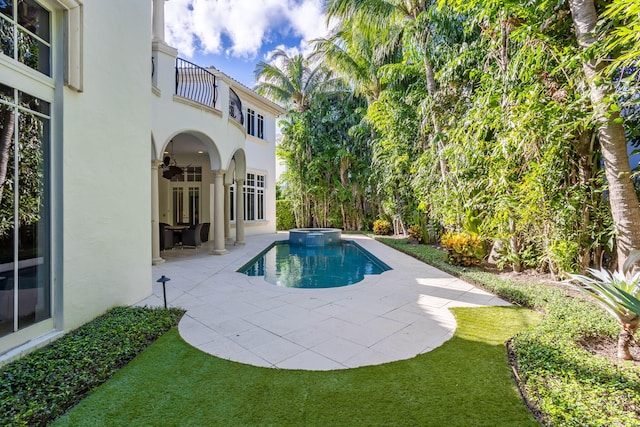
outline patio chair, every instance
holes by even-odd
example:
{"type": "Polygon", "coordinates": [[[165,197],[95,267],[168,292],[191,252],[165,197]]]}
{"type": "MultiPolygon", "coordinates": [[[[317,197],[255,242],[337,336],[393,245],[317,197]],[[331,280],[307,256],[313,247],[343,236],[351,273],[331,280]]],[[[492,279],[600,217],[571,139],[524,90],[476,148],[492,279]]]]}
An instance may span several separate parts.
{"type": "Polygon", "coordinates": [[[166,223],[159,223],[160,231],[160,250],[164,250],[173,248],[175,243],[174,242],[174,234],[172,230],[168,230],[164,228],[170,225],[166,223]]]}
{"type": "Polygon", "coordinates": [[[201,237],[201,232],[203,224],[198,224],[191,228],[182,231],[182,245],[183,247],[187,246],[196,248],[202,244],[201,237]]]}
{"type": "Polygon", "coordinates": [[[209,237],[210,223],[206,222],[207,223],[202,223],[202,227],[200,235],[201,242],[203,243],[208,241],[209,239],[209,237]]]}

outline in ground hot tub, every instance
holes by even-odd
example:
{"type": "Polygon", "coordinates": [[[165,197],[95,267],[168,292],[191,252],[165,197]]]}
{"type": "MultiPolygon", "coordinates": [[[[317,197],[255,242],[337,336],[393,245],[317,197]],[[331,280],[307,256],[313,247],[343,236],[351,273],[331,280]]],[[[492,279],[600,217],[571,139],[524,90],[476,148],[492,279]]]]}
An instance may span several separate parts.
{"type": "Polygon", "coordinates": [[[301,228],[297,229],[293,229],[289,231],[289,244],[310,247],[326,246],[339,244],[341,239],[341,230],[332,228],[301,228]]]}

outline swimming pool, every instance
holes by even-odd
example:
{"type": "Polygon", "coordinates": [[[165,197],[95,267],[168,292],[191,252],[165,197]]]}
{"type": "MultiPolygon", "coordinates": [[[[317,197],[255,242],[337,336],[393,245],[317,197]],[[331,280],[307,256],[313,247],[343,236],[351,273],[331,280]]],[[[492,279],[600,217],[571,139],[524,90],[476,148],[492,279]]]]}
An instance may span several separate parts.
{"type": "Polygon", "coordinates": [[[351,285],[362,281],[365,275],[379,274],[392,269],[353,241],[342,241],[338,244],[326,246],[314,246],[292,245],[285,241],[278,241],[271,245],[237,271],[250,276],[264,276],[266,281],[277,286],[297,288],[331,288],[351,285]]]}

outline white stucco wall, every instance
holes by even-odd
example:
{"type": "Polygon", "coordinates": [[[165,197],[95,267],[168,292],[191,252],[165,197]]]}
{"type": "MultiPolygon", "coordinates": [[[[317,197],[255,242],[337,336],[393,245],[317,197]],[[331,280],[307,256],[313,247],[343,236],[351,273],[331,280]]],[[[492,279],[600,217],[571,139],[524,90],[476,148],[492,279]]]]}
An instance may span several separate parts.
{"type": "Polygon", "coordinates": [[[275,202],[276,190],[276,126],[277,114],[282,114],[284,110],[244,87],[235,87],[242,100],[244,112],[249,108],[264,116],[264,140],[251,135],[247,135],[245,145],[247,172],[254,172],[266,175],[265,202],[266,206],[265,221],[246,222],[245,232],[246,236],[276,232],[276,206],[275,202]]]}
{"type": "Polygon", "coordinates": [[[83,51],[84,91],[79,93],[64,89],[62,194],[54,196],[62,198],[62,273],[57,279],[63,281],[63,325],[65,329],[74,328],[116,305],[133,304],[151,293],[151,240],[150,211],[151,67],[150,58],[151,2],[123,0],[84,0],[83,51]]]}
{"type": "MultiPolygon", "coordinates": [[[[247,222],[245,228],[245,236],[275,232],[275,124],[276,116],[280,111],[278,107],[216,70],[210,69],[217,75],[218,99],[215,110],[179,99],[173,96],[174,74],[174,58],[170,48],[159,46],[154,53],[157,57],[155,94],[153,104],[152,126],[157,158],[162,159],[161,149],[168,144],[171,139],[176,139],[179,147],[181,135],[189,134],[189,138],[195,137],[203,144],[205,153],[201,155],[176,154],[172,156],[180,166],[202,166],[203,172],[201,187],[201,222],[211,222],[211,188],[213,181],[212,169],[220,168],[228,172],[233,154],[240,149],[244,150],[246,157],[246,167],[247,171],[266,175],[265,203],[266,205],[265,220],[247,222]],[[229,117],[229,87],[233,88],[241,99],[244,114],[249,107],[264,116],[264,140],[247,134],[239,124],[229,117]]],[[[170,182],[160,177],[159,182],[159,221],[174,224],[171,209],[172,198],[170,182]]],[[[235,223],[231,223],[231,239],[235,238],[235,223]]]]}
{"type": "MultiPolygon", "coordinates": [[[[54,120],[53,212],[54,320],[44,326],[67,330],[73,329],[115,306],[134,304],[151,294],[151,270],[151,159],[161,159],[166,144],[176,135],[187,133],[201,141],[206,147],[205,154],[180,160],[181,164],[203,165],[202,201],[202,223],[210,219],[212,170],[230,168],[232,155],[239,149],[246,153],[247,171],[266,174],[266,221],[247,223],[246,235],[275,232],[275,117],[282,110],[244,87],[235,88],[244,103],[265,116],[265,140],[247,136],[244,128],[229,117],[229,87],[238,83],[225,76],[220,76],[216,109],[204,108],[174,96],[174,50],[164,44],[159,50],[151,42],[151,2],[123,0],[82,0],[81,45],[82,80],[73,80],[82,93],[64,85],[62,80],[62,45],[55,46],[56,84],[52,116],[54,120]],[[155,86],[152,87],[151,54],[155,56],[155,86]]],[[[159,178],[160,222],[170,222],[167,209],[163,217],[163,206],[169,203],[168,181],[159,178]]],[[[58,14],[56,32],[61,33],[62,14],[58,14]]]]}
{"type": "MultiPolygon", "coordinates": [[[[266,175],[265,190],[265,221],[247,222],[245,232],[247,236],[258,234],[275,233],[276,229],[275,194],[275,143],[267,139],[268,135],[264,135],[267,137],[264,140],[248,135],[246,145],[247,172],[253,172],[266,175]]],[[[270,133],[268,124],[269,118],[265,116],[265,134],[270,133]]]]}

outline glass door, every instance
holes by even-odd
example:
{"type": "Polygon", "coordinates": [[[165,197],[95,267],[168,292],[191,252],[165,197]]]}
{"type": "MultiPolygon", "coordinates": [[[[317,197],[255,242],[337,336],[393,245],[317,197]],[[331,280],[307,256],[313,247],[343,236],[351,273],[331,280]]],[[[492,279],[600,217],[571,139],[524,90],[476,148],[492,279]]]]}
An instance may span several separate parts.
{"type": "Polygon", "coordinates": [[[172,217],[174,225],[183,224],[195,224],[200,223],[201,211],[201,188],[199,184],[189,183],[171,183],[172,199],[172,217]]]}

